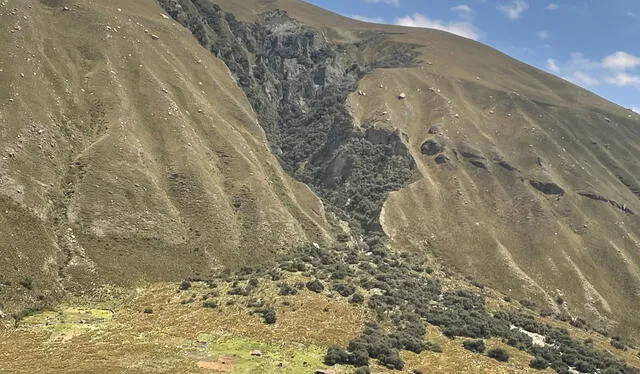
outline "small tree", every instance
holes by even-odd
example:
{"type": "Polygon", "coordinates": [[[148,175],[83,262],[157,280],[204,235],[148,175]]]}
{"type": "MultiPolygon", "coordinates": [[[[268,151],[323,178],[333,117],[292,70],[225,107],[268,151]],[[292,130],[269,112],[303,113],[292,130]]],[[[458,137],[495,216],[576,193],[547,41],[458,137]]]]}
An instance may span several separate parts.
{"type": "Polygon", "coordinates": [[[534,357],[530,362],[529,366],[534,369],[541,370],[547,369],[549,366],[549,364],[544,358],[540,357],[534,357]]]}
{"type": "Polygon", "coordinates": [[[470,351],[480,353],[484,353],[485,349],[485,344],[483,340],[479,339],[480,340],[465,340],[463,343],[464,348],[470,351]]]}
{"type": "Polygon", "coordinates": [[[349,359],[349,354],[343,349],[337,346],[331,346],[328,350],[324,358],[324,363],[327,365],[332,366],[336,364],[344,364],[348,363],[349,359]]]}
{"type": "Polygon", "coordinates": [[[509,355],[507,351],[505,349],[501,348],[493,348],[487,352],[488,356],[489,357],[501,362],[507,362],[509,359],[509,355]]]}
{"type": "Polygon", "coordinates": [[[306,283],[306,287],[311,291],[318,293],[322,292],[324,289],[323,283],[316,279],[315,279],[306,283]]]}
{"type": "Polygon", "coordinates": [[[182,281],[179,287],[180,290],[185,291],[191,288],[191,283],[189,281],[185,280],[183,281],[182,281]]]}

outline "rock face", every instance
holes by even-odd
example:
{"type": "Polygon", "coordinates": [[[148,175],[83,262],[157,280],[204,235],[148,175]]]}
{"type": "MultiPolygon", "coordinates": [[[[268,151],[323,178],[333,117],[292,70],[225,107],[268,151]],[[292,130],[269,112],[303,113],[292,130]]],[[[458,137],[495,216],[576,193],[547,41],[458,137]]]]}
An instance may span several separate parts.
{"type": "Polygon", "coordinates": [[[422,154],[429,156],[433,156],[438,154],[442,152],[444,148],[440,143],[435,140],[429,139],[431,140],[428,140],[422,144],[421,149],[422,154]]]}
{"type": "Polygon", "coordinates": [[[336,212],[353,217],[366,229],[377,229],[378,217],[386,194],[407,184],[413,173],[414,163],[398,134],[382,129],[371,130],[364,133],[355,130],[345,104],[348,93],[356,91],[358,81],[369,71],[377,67],[403,66],[411,63],[416,55],[411,46],[398,43],[389,46],[395,54],[362,54],[370,43],[379,43],[384,36],[374,33],[365,36],[363,43],[342,45],[327,42],[320,32],[302,25],[282,10],[270,11],[260,15],[260,23],[243,23],[211,2],[202,0],[159,0],[167,13],[190,30],[203,46],[224,60],[236,77],[258,115],[271,147],[278,156],[284,168],[294,177],[312,187],[336,212]],[[377,186],[375,180],[385,180],[384,186],[377,186]]]}
{"type": "Polygon", "coordinates": [[[539,191],[545,194],[550,195],[561,195],[565,193],[564,189],[552,182],[543,182],[531,180],[530,185],[539,191]]]}

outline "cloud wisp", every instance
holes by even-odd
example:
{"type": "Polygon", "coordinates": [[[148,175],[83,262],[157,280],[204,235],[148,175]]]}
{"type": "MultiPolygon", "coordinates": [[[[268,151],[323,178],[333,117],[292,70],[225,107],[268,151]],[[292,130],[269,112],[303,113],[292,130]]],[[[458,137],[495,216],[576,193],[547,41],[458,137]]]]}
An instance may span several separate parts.
{"type": "Polygon", "coordinates": [[[526,1],[522,0],[514,0],[512,3],[498,6],[498,10],[502,12],[508,18],[513,21],[521,18],[523,14],[529,7],[526,1]]]}
{"type": "Polygon", "coordinates": [[[561,63],[553,59],[548,59],[546,63],[547,70],[562,77],[563,78],[583,87],[590,87],[606,85],[621,87],[633,87],[640,90],[640,73],[635,70],[640,67],[640,57],[635,56],[623,51],[619,51],[609,55],[598,61],[589,59],[579,52],[572,53],[568,61],[561,63]]]}
{"type": "Polygon", "coordinates": [[[414,14],[396,19],[395,24],[403,26],[429,28],[445,31],[467,38],[475,40],[478,40],[482,37],[480,32],[469,20],[459,21],[445,21],[436,19],[432,19],[419,13],[414,14]]]}

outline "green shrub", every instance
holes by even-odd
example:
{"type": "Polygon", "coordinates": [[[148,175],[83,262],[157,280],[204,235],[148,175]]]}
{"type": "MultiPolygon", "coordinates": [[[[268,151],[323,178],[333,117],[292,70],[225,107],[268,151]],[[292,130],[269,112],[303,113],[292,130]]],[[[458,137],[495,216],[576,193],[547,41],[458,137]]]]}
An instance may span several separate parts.
{"type": "Polygon", "coordinates": [[[185,291],[191,288],[191,282],[185,280],[183,281],[182,281],[179,287],[180,290],[185,291]]]}
{"type": "Polygon", "coordinates": [[[501,362],[506,362],[508,361],[510,357],[508,353],[505,349],[499,348],[493,348],[487,352],[488,357],[489,357],[501,362]]]}
{"type": "Polygon", "coordinates": [[[273,308],[269,307],[265,307],[265,308],[258,309],[254,312],[258,314],[262,317],[265,324],[275,324],[277,320],[276,313],[276,312],[273,308]]]}
{"type": "Polygon", "coordinates": [[[202,305],[205,308],[209,308],[213,309],[218,307],[218,303],[214,300],[210,300],[210,299],[203,302],[202,305]]]}
{"type": "Polygon", "coordinates": [[[331,346],[328,350],[324,358],[324,363],[329,366],[332,366],[338,364],[349,364],[349,354],[343,349],[337,346],[331,346]]]}
{"type": "Polygon", "coordinates": [[[485,344],[483,340],[465,340],[463,343],[464,348],[470,351],[476,352],[479,353],[484,353],[485,349],[485,344]]]}
{"type": "Polygon", "coordinates": [[[283,283],[279,285],[279,290],[278,294],[281,296],[288,296],[295,295],[298,293],[298,289],[292,286],[287,283],[283,283]]]}
{"type": "Polygon", "coordinates": [[[337,283],[332,286],[332,289],[342,296],[347,297],[351,295],[356,291],[355,286],[352,285],[347,283],[337,283]]]}
{"type": "Polygon", "coordinates": [[[615,348],[619,350],[626,350],[627,348],[625,344],[618,339],[615,339],[615,338],[610,341],[610,345],[615,348]]]}
{"type": "Polygon", "coordinates": [[[544,358],[540,357],[534,357],[530,362],[529,366],[534,369],[541,370],[547,369],[549,367],[549,363],[544,358]]]}
{"type": "Polygon", "coordinates": [[[322,283],[319,280],[315,279],[306,283],[306,288],[314,292],[319,293],[323,291],[324,291],[324,287],[322,283]]]}
{"type": "Polygon", "coordinates": [[[365,299],[364,300],[364,296],[361,293],[357,292],[353,294],[349,300],[350,303],[359,304],[363,303],[365,299]]]}

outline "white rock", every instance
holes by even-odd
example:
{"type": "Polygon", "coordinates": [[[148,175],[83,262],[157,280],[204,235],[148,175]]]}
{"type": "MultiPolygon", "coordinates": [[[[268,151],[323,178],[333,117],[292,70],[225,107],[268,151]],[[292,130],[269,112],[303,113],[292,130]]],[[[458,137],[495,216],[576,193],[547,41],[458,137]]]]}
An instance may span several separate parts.
{"type": "Polygon", "coordinates": [[[400,99],[404,99],[406,98],[406,94],[403,92],[399,94],[398,97],[400,99]]]}

